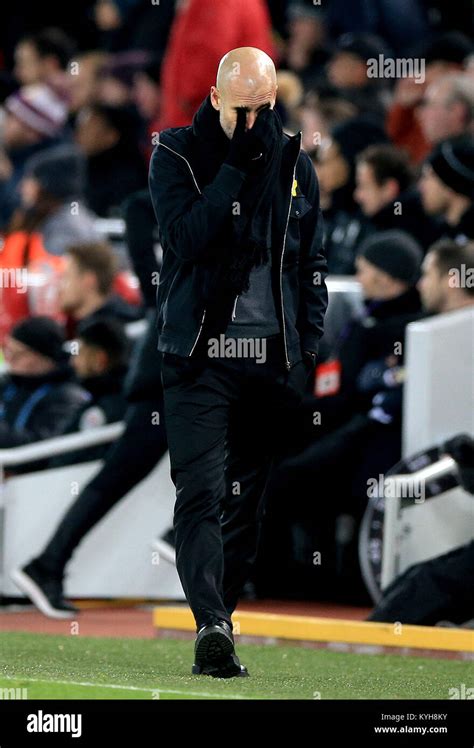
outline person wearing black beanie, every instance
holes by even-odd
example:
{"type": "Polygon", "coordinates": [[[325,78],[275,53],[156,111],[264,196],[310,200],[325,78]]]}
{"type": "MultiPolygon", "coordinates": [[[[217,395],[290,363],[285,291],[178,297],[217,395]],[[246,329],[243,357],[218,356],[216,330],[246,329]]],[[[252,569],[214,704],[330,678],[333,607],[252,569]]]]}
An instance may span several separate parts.
{"type": "Polygon", "coordinates": [[[360,259],[364,258],[365,262],[380,270],[392,279],[413,287],[419,279],[423,252],[418,242],[405,232],[397,230],[390,230],[373,235],[363,241],[358,250],[357,261],[360,269],[360,259]]]}
{"type": "Polygon", "coordinates": [[[14,327],[6,341],[4,352],[8,372],[0,379],[0,448],[9,448],[19,446],[61,434],[73,415],[87,400],[88,394],[76,384],[73,370],[69,365],[69,356],[64,349],[64,333],[60,325],[50,318],[38,316],[23,320],[14,327]]]}
{"type": "MultiPolygon", "coordinates": [[[[370,237],[359,245],[356,260],[356,279],[360,284],[364,303],[362,310],[357,310],[343,327],[338,337],[324,349],[324,362],[316,371],[314,392],[316,397],[307,400],[305,407],[311,413],[315,411],[320,412],[322,424],[321,437],[293,460],[284,460],[285,470],[296,468],[317,472],[317,465],[321,463],[324,438],[330,438],[334,447],[339,442],[338,429],[360,413],[366,413],[372,408],[372,400],[378,389],[385,389],[384,376],[392,377],[403,363],[403,341],[407,324],[420,319],[423,313],[420,295],[417,288],[423,254],[421,247],[410,235],[402,231],[390,230],[370,237]]],[[[392,385],[398,387],[399,382],[392,378],[392,385]]],[[[323,460],[328,459],[329,449],[323,460]]],[[[341,434],[342,442],[347,435],[341,434]]],[[[337,453],[336,449],[330,459],[337,453]]]]}
{"type": "Polygon", "coordinates": [[[434,151],[428,160],[430,166],[441,182],[455,193],[474,200],[474,142],[471,137],[443,141],[434,151]]]}
{"type": "Polygon", "coordinates": [[[437,216],[444,220],[442,236],[463,242],[474,239],[474,143],[472,137],[463,137],[443,141],[434,151],[424,166],[420,183],[420,190],[424,209],[428,214],[437,216]]]}
{"type": "MultiPolygon", "coordinates": [[[[64,332],[60,325],[50,318],[45,316],[38,316],[23,320],[16,325],[12,330],[10,334],[11,338],[27,347],[31,350],[50,361],[49,368],[53,369],[56,365],[66,363],[70,357],[64,348],[65,340],[64,332]]],[[[31,373],[35,373],[38,371],[36,367],[31,373]]]]}

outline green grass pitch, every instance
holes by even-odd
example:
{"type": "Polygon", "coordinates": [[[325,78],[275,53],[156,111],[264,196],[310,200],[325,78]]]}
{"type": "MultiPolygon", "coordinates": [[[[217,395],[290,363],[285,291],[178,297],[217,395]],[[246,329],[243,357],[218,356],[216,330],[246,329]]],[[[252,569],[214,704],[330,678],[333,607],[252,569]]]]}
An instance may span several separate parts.
{"type": "Polygon", "coordinates": [[[24,688],[28,699],[264,699],[449,699],[449,689],[472,681],[473,665],[469,662],[394,655],[376,655],[347,653],[288,646],[236,645],[241,661],[248,667],[251,677],[247,679],[218,680],[190,674],[193,655],[193,642],[167,639],[144,640],[138,639],[120,639],[5,632],[0,635],[0,689],[24,688]]]}

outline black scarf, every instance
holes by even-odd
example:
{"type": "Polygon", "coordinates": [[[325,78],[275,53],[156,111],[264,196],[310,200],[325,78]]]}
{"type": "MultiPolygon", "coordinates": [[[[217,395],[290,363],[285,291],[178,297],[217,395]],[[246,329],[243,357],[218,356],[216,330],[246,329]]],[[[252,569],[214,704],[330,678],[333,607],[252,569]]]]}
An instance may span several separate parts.
{"type": "MultiPolygon", "coordinates": [[[[256,166],[247,177],[238,199],[239,209],[238,215],[231,215],[213,243],[216,250],[213,254],[213,260],[219,263],[217,281],[209,291],[209,301],[217,295],[233,303],[235,296],[249,290],[249,278],[252,267],[268,262],[271,245],[272,202],[280,171],[283,142],[282,120],[274,109],[271,124],[266,133],[265,153],[260,157],[264,161],[256,161],[256,166]]],[[[194,117],[192,126],[194,136],[192,162],[197,174],[197,180],[201,189],[213,180],[229,152],[230,142],[220,125],[219,112],[213,109],[209,95],[203,102],[194,117]]]]}

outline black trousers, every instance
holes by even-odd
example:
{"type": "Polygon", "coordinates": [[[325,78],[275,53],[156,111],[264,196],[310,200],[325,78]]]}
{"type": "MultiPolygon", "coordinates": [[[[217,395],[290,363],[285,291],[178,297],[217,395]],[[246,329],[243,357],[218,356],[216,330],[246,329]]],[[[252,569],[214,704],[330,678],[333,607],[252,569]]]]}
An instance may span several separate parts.
{"type": "Polygon", "coordinates": [[[56,578],[62,578],[65,567],[75,549],[83,538],[127,493],[150,473],[167,449],[165,430],[162,422],[158,423],[155,414],[163,415],[163,400],[158,398],[131,405],[127,410],[125,419],[126,427],[120,438],[111,446],[106,455],[103,467],[97,474],[83,489],[76,500],[66,512],[41,555],[36,559],[45,572],[56,578]]]}
{"type": "Polygon", "coordinates": [[[274,457],[284,452],[291,438],[292,426],[304,392],[309,372],[307,364],[301,360],[288,371],[284,365],[283,343],[280,335],[266,338],[265,362],[258,363],[258,358],[209,358],[206,351],[197,349],[188,359],[172,354],[163,354],[162,379],[172,479],[177,489],[174,516],[177,568],[185,594],[196,620],[196,628],[222,618],[231,625],[231,616],[255,559],[263,507],[262,499],[274,457]]]}

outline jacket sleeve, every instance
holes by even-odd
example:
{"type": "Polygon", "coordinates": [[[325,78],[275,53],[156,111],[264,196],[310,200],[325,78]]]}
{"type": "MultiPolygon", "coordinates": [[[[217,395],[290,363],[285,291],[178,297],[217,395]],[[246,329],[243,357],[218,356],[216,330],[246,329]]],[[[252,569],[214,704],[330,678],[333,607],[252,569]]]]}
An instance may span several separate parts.
{"type": "Polygon", "coordinates": [[[151,197],[163,244],[171,248],[179,259],[197,262],[204,257],[209,244],[215,237],[224,221],[231,215],[233,205],[237,199],[246,175],[235,168],[224,163],[219,170],[214,180],[200,191],[187,164],[183,157],[169,150],[165,145],[159,144],[154,150],[150,164],[149,185],[151,197]]]}
{"type": "Polygon", "coordinates": [[[307,199],[313,207],[300,220],[300,256],[299,271],[300,293],[297,327],[300,336],[302,349],[318,353],[319,341],[324,331],[324,318],[328,301],[328,296],[326,284],[327,270],[327,263],[323,245],[323,220],[320,207],[318,182],[312,162],[306,152],[302,151],[301,155],[303,172],[302,182],[307,199]]]}

